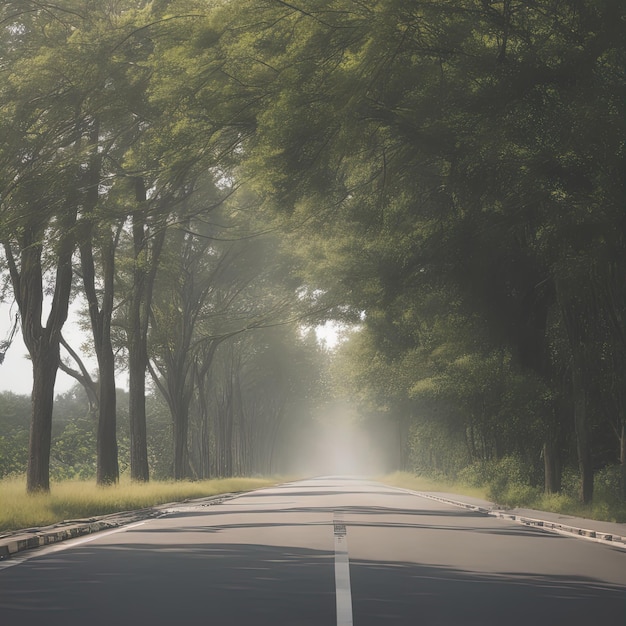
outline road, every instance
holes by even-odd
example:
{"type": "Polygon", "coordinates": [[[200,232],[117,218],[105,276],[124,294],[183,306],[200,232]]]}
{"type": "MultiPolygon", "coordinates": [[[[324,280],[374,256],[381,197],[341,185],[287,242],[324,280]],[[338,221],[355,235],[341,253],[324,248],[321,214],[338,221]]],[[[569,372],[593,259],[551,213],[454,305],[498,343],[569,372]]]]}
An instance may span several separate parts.
{"type": "Polygon", "coordinates": [[[368,481],[338,477],[302,481],[246,494],[213,506],[193,504],[173,508],[162,517],[29,552],[0,563],[0,626],[126,626],[197,625],[236,626],[359,626],[576,625],[626,625],[626,551],[507,522],[368,481]]]}

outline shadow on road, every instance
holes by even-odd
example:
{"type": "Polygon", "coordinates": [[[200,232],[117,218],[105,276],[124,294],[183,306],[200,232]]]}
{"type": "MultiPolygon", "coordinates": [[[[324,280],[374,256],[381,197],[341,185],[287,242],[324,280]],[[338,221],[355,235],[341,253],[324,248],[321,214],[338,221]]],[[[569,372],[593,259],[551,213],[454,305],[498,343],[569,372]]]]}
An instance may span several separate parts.
{"type": "Polygon", "coordinates": [[[333,554],[321,551],[249,544],[155,544],[93,546],[68,550],[55,556],[29,561],[28,566],[12,569],[12,576],[4,576],[0,583],[0,614],[3,624],[25,626],[40,624],[48,626],[189,626],[193,625],[238,626],[275,626],[291,624],[304,626],[333,625],[335,617],[333,554]]]}
{"type": "Polygon", "coordinates": [[[530,574],[507,573],[487,574],[439,566],[404,563],[375,563],[367,561],[352,561],[351,565],[354,623],[363,626],[426,624],[435,626],[488,626],[495,625],[518,626],[588,626],[592,624],[621,626],[626,623],[626,591],[623,587],[602,583],[583,576],[541,576],[530,574]],[[393,594],[381,593],[381,590],[393,590],[393,594]]]}
{"type": "MultiPolygon", "coordinates": [[[[4,577],[0,590],[0,613],[5,624],[61,626],[102,626],[144,624],[152,626],[210,624],[222,626],[331,626],[335,625],[333,554],[327,551],[252,544],[153,544],[82,547],[55,556],[31,561],[29,568],[17,568],[11,577],[4,577]]],[[[625,613],[624,589],[581,576],[542,576],[514,573],[488,574],[426,564],[359,560],[351,562],[354,626],[411,626],[422,624],[431,626],[560,625],[577,626],[623,624],[625,613]]]]}

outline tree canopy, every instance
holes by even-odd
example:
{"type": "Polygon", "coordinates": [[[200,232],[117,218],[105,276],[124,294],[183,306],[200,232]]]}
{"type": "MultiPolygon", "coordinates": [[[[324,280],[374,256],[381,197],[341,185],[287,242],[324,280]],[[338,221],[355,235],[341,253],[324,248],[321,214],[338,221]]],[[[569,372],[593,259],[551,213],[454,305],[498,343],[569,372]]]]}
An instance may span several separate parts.
{"type": "MultiPolygon", "coordinates": [[[[101,482],[115,481],[115,405],[114,354],[126,360],[130,373],[131,468],[136,480],[148,479],[145,395],[147,370],[169,406],[174,434],[174,476],[230,471],[252,454],[250,440],[262,441],[249,421],[260,405],[270,433],[283,418],[249,369],[263,369],[260,346],[290,354],[267,327],[333,319],[359,327],[333,359],[334,391],[358,402],[366,419],[398,432],[397,466],[456,472],[464,466],[514,456],[543,477],[547,491],[559,491],[562,466],[578,465],[582,501],[592,499],[594,470],[619,462],[626,494],[626,393],[624,160],[626,68],[624,4],[616,0],[522,0],[429,2],[318,0],[304,2],[176,0],[95,4],[86,0],[64,0],[52,6],[10,1],[2,10],[2,124],[6,139],[0,148],[1,237],[35,372],[56,369],[59,335],[67,314],[73,258],[87,297],[99,370],[101,482]],[[40,323],[43,298],[55,286],[55,305],[45,328],[40,323]],[[51,354],[36,357],[43,336],[51,354]],[[223,459],[212,465],[207,449],[223,459]]],[[[50,401],[32,417],[49,430],[50,401]]],[[[33,488],[46,488],[45,474],[32,475],[33,488]]],[[[33,396],[51,398],[50,383],[33,396]]],[[[43,434],[38,447],[49,448],[49,435],[43,434]]]]}

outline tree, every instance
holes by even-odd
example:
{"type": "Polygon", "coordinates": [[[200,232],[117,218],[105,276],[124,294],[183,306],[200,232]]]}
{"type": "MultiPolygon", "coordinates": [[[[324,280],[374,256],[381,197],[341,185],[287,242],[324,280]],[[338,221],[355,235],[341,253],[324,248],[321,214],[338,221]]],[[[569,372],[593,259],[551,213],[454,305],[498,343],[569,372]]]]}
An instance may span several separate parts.
{"type": "Polygon", "coordinates": [[[71,35],[70,26],[61,20],[52,20],[46,11],[38,7],[23,13],[11,2],[4,5],[2,12],[2,36],[6,45],[2,102],[3,133],[7,140],[3,145],[0,161],[2,196],[2,223],[1,236],[13,290],[20,312],[22,333],[33,364],[33,409],[30,435],[27,487],[30,492],[49,491],[49,463],[54,385],[59,364],[61,331],[67,318],[72,279],[72,258],[75,247],[75,224],[80,201],[78,196],[80,156],[85,141],[77,96],[70,82],[59,70],[57,50],[71,35]],[[45,324],[41,321],[48,304],[49,308],[45,324]]]}
{"type": "MultiPolygon", "coordinates": [[[[210,180],[197,182],[198,188],[179,209],[176,225],[168,230],[163,249],[163,263],[152,309],[152,328],[150,341],[151,371],[154,380],[169,405],[173,422],[174,444],[174,478],[179,479],[190,476],[188,448],[190,409],[197,393],[203,396],[197,400],[203,406],[207,388],[213,387],[210,378],[216,373],[212,367],[217,348],[223,353],[235,344],[227,339],[269,324],[282,324],[295,307],[295,295],[287,290],[295,283],[286,273],[284,263],[276,251],[275,238],[260,232],[261,226],[241,208],[242,199],[228,187],[216,188],[210,180]]],[[[216,444],[230,455],[233,415],[231,411],[237,390],[233,377],[227,377],[228,385],[223,397],[224,407],[218,413],[223,419],[221,437],[216,436],[216,444]]],[[[227,367],[237,373],[240,368],[232,364],[227,367]]],[[[232,474],[232,462],[223,471],[232,474]]],[[[240,352],[236,351],[235,361],[241,358],[240,352]]]]}
{"type": "MultiPolygon", "coordinates": [[[[410,5],[394,1],[367,8],[360,3],[321,1],[306,6],[274,4],[250,10],[253,38],[238,43],[222,35],[229,71],[248,93],[253,88],[264,99],[256,115],[256,133],[247,144],[247,171],[275,206],[307,226],[304,244],[311,278],[332,299],[365,312],[365,325],[384,329],[379,335],[383,352],[420,346],[419,326],[408,336],[396,331],[413,320],[409,303],[437,281],[452,288],[466,311],[474,312],[489,328],[489,342],[509,350],[518,364],[548,385],[555,383],[547,322],[558,306],[559,282],[581,275],[564,271],[572,253],[607,260],[591,251],[590,244],[612,251],[612,259],[622,258],[623,244],[612,235],[614,225],[623,223],[623,190],[620,164],[623,159],[623,7],[611,0],[604,2],[527,5],[510,1],[498,7],[481,3],[410,5]],[[580,232],[595,233],[581,246],[580,232]]],[[[576,356],[587,336],[577,331],[571,340],[573,385],[578,390],[576,416],[584,502],[591,498],[589,447],[584,425],[590,415],[587,382],[600,367],[597,355],[589,361],[576,356]],[[576,362],[587,371],[576,375],[576,362]]],[[[572,311],[561,322],[586,316],[591,302],[571,301],[572,311]]],[[[545,434],[561,429],[559,423],[544,429],[545,434]]],[[[545,411],[548,423],[559,412],[545,411]]],[[[612,337],[618,341],[620,331],[613,326],[612,337]]]]}

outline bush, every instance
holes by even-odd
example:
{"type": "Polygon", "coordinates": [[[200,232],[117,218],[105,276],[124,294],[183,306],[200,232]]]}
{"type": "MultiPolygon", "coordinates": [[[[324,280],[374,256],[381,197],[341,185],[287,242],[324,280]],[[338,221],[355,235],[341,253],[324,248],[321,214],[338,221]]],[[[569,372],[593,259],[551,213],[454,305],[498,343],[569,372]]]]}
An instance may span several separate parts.
{"type": "Polygon", "coordinates": [[[482,487],[488,485],[490,472],[490,462],[477,462],[467,466],[458,472],[457,479],[462,483],[472,487],[482,487]]]}
{"type": "Polygon", "coordinates": [[[473,487],[487,487],[488,498],[500,504],[511,506],[531,506],[540,495],[540,490],[532,485],[531,479],[534,468],[516,456],[507,456],[497,460],[475,463],[465,468],[459,472],[458,478],[463,483],[473,487]]]}
{"type": "Polygon", "coordinates": [[[577,470],[571,467],[567,467],[562,470],[561,493],[565,496],[575,501],[579,500],[580,490],[580,476],[577,470]]]}
{"type": "Polygon", "coordinates": [[[9,476],[22,474],[26,470],[28,455],[28,431],[19,431],[5,436],[0,436],[0,479],[9,476]]]}
{"type": "Polygon", "coordinates": [[[72,422],[68,422],[62,432],[53,439],[51,447],[50,472],[53,480],[88,479],[94,477],[96,473],[96,444],[95,425],[92,420],[83,418],[72,422]]]}
{"type": "Polygon", "coordinates": [[[434,478],[442,477],[446,480],[453,479],[456,475],[468,462],[465,446],[458,433],[449,432],[429,422],[411,424],[408,442],[409,456],[409,467],[417,474],[434,478]]]}
{"type": "Polygon", "coordinates": [[[610,465],[599,470],[594,477],[594,500],[600,500],[612,504],[616,504],[621,502],[620,494],[621,490],[621,474],[619,465],[610,465]]]}

